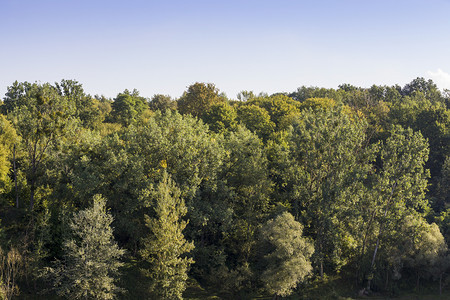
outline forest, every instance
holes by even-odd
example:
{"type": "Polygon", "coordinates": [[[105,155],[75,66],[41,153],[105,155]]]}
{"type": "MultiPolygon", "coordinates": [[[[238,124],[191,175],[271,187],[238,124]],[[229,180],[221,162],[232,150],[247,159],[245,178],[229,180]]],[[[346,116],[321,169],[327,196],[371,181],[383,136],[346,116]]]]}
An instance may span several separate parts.
{"type": "Polygon", "coordinates": [[[434,81],[418,78],[405,85],[360,87],[342,83],[337,89],[301,86],[296,91],[271,94],[242,91],[232,100],[212,83],[194,82],[177,100],[160,93],[147,98],[135,90],[124,90],[113,99],[86,94],[81,83],[71,80],[49,83],[15,82],[8,86],[0,108],[0,299],[253,299],[326,299],[368,297],[380,295],[393,297],[411,293],[449,294],[450,278],[450,90],[439,90],[434,81]]]}

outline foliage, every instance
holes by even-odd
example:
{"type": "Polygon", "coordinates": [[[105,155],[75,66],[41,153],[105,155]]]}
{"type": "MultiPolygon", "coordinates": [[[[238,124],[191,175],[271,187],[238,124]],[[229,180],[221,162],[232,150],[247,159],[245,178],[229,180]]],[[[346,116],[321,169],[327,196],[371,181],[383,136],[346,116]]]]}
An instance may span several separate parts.
{"type": "Polygon", "coordinates": [[[186,287],[187,274],[189,267],[194,261],[190,258],[184,256],[194,248],[194,243],[185,241],[182,231],[185,229],[187,222],[181,219],[186,214],[187,210],[179,190],[169,176],[165,171],[162,180],[159,184],[151,197],[155,203],[154,208],[154,217],[145,216],[145,220],[150,233],[143,241],[143,247],[140,252],[143,259],[149,263],[149,268],[144,270],[148,277],[150,277],[150,291],[159,299],[182,299],[182,294],[186,287]]]}
{"type": "Polygon", "coordinates": [[[0,299],[12,299],[14,296],[19,294],[19,289],[17,285],[18,276],[20,275],[23,262],[22,257],[18,250],[14,248],[10,249],[6,254],[0,247],[0,299]]]}
{"type": "Polygon", "coordinates": [[[225,99],[219,95],[219,91],[214,84],[210,83],[202,83],[196,82],[188,87],[188,89],[178,101],[177,103],[178,109],[181,114],[190,114],[195,117],[200,117],[211,109],[212,105],[222,102],[224,102],[225,99]]]}
{"type": "Polygon", "coordinates": [[[203,121],[207,124],[209,124],[211,130],[217,133],[223,133],[227,131],[232,131],[236,129],[237,123],[236,118],[237,120],[237,114],[234,108],[227,103],[223,102],[224,103],[218,103],[211,106],[210,110],[203,115],[203,121]]]}
{"type": "Polygon", "coordinates": [[[284,175],[286,188],[294,216],[306,226],[305,231],[315,239],[315,265],[323,276],[323,263],[330,263],[337,268],[345,262],[340,255],[336,256],[332,253],[339,252],[342,234],[340,230],[347,232],[349,228],[348,223],[342,222],[354,214],[352,210],[355,206],[359,198],[358,191],[358,183],[364,180],[370,158],[365,147],[365,132],[366,124],[363,119],[352,120],[341,106],[332,110],[304,111],[302,120],[295,124],[290,135],[290,162],[284,175]]]}
{"type": "Polygon", "coordinates": [[[9,115],[18,133],[22,139],[21,145],[26,156],[26,177],[31,190],[29,204],[30,210],[33,210],[34,204],[34,197],[38,186],[39,174],[42,170],[41,168],[50,150],[64,135],[69,127],[74,126],[70,119],[71,104],[61,97],[51,85],[47,84],[40,85],[24,83],[23,85],[27,87],[24,92],[18,95],[16,99],[12,98],[8,99],[8,105],[12,110],[9,115]]]}
{"type": "Polygon", "coordinates": [[[124,254],[124,250],[119,248],[113,238],[112,229],[110,226],[113,220],[111,215],[107,213],[105,208],[106,202],[101,196],[97,195],[93,198],[93,207],[80,211],[74,215],[69,224],[72,234],[71,238],[65,241],[64,246],[65,253],[62,261],[56,261],[54,268],[47,268],[48,276],[52,278],[55,290],[58,295],[70,297],[74,299],[84,299],[88,298],[99,299],[113,299],[122,289],[116,286],[115,281],[118,274],[118,270],[122,265],[120,259],[124,254]]]}
{"type": "Polygon", "coordinates": [[[291,214],[285,212],[275,218],[268,221],[261,230],[261,238],[264,243],[260,246],[268,252],[264,255],[265,267],[261,277],[265,289],[270,293],[285,297],[290,295],[299,283],[313,270],[309,259],[314,251],[313,245],[306,239],[302,235],[303,228],[301,224],[297,222],[291,214]]]}
{"type": "Polygon", "coordinates": [[[245,127],[251,131],[256,133],[260,138],[267,139],[273,131],[276,125],[270,120],[270,114],[265,109],[255,105],[250,104],[248,105],[240,106],[237,111],[237,120],[242,123],[245,127]]]}
{"type": "Polygon", "coordinates": [[[297,291],[304,297],[321,297],[307,292],[328,286],[330,297],[342,296],[337,281],[348,286],[345,296],[375,292],[390,296],[409,291],[430,288],[443,292],[449,280],[448,248],[450,229],[449,187],[450,169],[450,134],[449,91],[440,92],[432,81],[418,78],[405,85],[360,87],[342,83],[337,89],[302,86],[292,93],[258,94],[243,90],[236,100],[230,100],[212,83],[195,83],[177,100],[156,93],[149,101],[135,90],[119,93],[114,101],[103,96],[89,96],[76,80],[65,80],[55,83],[14,82],[7,90],[1,107],[0,126],[0,217],[3,221],[1,237],[3,263],[8,260],[7,248],[20,254],[20,275],[12,286],[3,274],[2,291],[39,293],[48,288],[37,275],[42,268],[53,276],[54,292],[73,297],[112,298],[117,296],[121,286],[134,291],[125,297],[181,299],[189,282],[196,282],[207,290],[213,290],[222,297],[243,298],[288,295],[297,291]],[[120,258],[127,262],[126,275],[119,279],[120,258]],[[96,199],[93,206],[90,199],[97,194],[104,195],[107,200],[96,199]],[[93,252],[92,245],[102,244],[93,252]],[[125,254],[116,244],[128,250],[125,254]]]}
{"type": "Polygon", "coordinates": [[[158,94],[154,95],[149,103],[149,105],[150,109],[154,111],[159,110],[163,112],[169,109],[172,110],[176,110],[177,104],[170,96],[166,95],[165,95],[158,94]]]}
{"type": "Polygon", "coordinates": [[[19,138],[16,133],[16,131],[12,125],[4,115],[0,115],[0,192],[6,192],[10,183],[10,178],[8,177],[11,166],[11,161],[15,145],[19,143],[19,138]]]}
{"type": "Polygon", "coordinates": [[[111,116],[114,122],[120,123],[124,126],[127,126],[133,123],[135,123],[147,107],[146,100],[142,97],[139,96],[139,93],[136,89],[131,92],[128,90],[123,91],[125,92],[119,93],[112,104],[112,109],[111,116]]]}

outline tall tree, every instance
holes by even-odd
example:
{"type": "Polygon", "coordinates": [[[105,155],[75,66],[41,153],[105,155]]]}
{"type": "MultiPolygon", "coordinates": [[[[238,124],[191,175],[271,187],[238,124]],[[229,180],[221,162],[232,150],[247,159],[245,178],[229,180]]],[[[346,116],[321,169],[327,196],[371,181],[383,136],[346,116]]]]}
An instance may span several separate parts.
{"type": "MultiPolygon", "coordinates": [[[[16,144],[18,144],[19,140],[15,130],[12,125],[4,115],[0,115],[0,193],[5,192],[8,188],[10,181],[8,174],[10,171],[11,165],[10,161],[13,157],[14,148],[16,144]]],[[[15,204],[18,205],[18,203],[15,204]]]]}
{"type": "Polygon", "coordinates": [[[187,90],[178,101],[178,110],[183,114],[190,114],[195,117],[201,117],[205,113],[209,111],[212,105],[225,101],[224,97],[220,96],[218,88],[214,84],[210,83],[201,83],[197,82],[189,86],[187,90]]]}
{"type": "MultiPolygon", "coordinates": [[[[62,137],[73,122],[70,121],[71,104],[61,97],[54,88],[49,84],[31,84],[25,83],[21,84],[23,92],[18,94],[14,94],[16,98],[8,96],[5,100],[12,109],[11,113],[8,115],[22,139],[21,145],[26,153],[26,173],[28,183],[30,187],[30,199],[29,206],[32,211],[34,204],[34,199],[38,183],[39,174],[42,165],[51,149],[62,137]]],[[[8,90],[18,90],[18,87],[15,85],[8,90]]]]}
{"type": "Polygon", "coordinates": [[[154,218],[146,217],[146,224],[150,231],[149,236],[143,239],[143,247],[140,252],[141,256],[149,263],[149,268],[144,270],[145,274],[151,279],[150,290],[158,299],[182,299],[182,294],[186,287],[187,273],[190,266],[193,262],[192,258],[187,258],[186,254],[190,252],[194,247],[193,243],[186,241],[182,232],[185,229],[187,222],[182,219],[187,211],[184,201],[181,197],[181,193],[169,176],[165,171],[162,180],[158,185],[152,196],[154,203],[154,218]]]}
{"type": "Polygon", "coordinates": [[[237,112],[237,121],[238,121],[251,131],[257,134],[261,139],[267,140],[274,130],[276,125],[271,121],[270,116],[266,109],[253,104],[241,105],[243,106],[238,107],[237,112]]]}
{"type": "Polygon", "coordinates": [[[218,133],[224,133],[229,130],[232,131],[236,129],[237,123],[236,119],[237,117],[236,110],[226,102],[222,102],[224,103],[219,103],[212,105],[209,111],[204,114],[202,118],[205,123],[208,124],[211,130],[218,133]]]}
{"type": "Polygon", "coordinates": [[[285,190],[289,195],[294,216],[305,225],[305,233],[313,237],[315,241],[315,251],[314,258],[315,266],[322,276],[324,272],[324,263],[333,267],[341,265],[341,257],[332,255],[339,249],[339,230],[344,228],[339,226],[342,216],[351,215],[351,210],[358,199],[356,185],[363,180],[367,169],[368,158],[365,143],[365,130],[367,125],[364,119],[359,118],[357,114],[351,115],[344,108],[340,106],[333,109],[316,111],[310,110],[304,111],[300,120],[294,126],[290,136],[290,156],[284,176],[285,184],[285,190]]]}
{"type": "Polygon", "coordinates": [[[380,156],[381,166],[374,175],[372,191],[373,198],[367,211],[369,216],[367,225],[367,229],[374,227],[377,228],[374,243],[373,253],[371,259],[367,288],[370,290],[373,273],[377,260],[377,254],[381,243],[384,238],[389,238],[392,232],[398,229],[398,220],[402,220],[407,216],[416,212],[426,211],[427,205],[425,194],[429,172],[424,166],[429,154],[428,145],[426,141],[419,132],[415,132],[411,129],[404,129],[400,126],[396,126],[391,131],[391,135],[382,146],[380,156]]]}
{"type": "Polygon", "coordinates": [[[139,95],[139,93],[136,89],[131,92],[128,89],[121,93],[119,93],[112,104],[112,110],[111,114],[113,121],[122,124],[123,126],[127,126],[135,122],[148,106],[145,99],[139,95]]]}
{"type": "Polygon", "coordinates": [[[55,87],[57,91],[60,96],[66,98],[68,102],[73,104],[73,111],[72,115],[80,120],[82,125],[86,127],[93,128],[104,120],[105,116],[104,115],[99,108],[101,102],[91,96],[86,94],[81,84],[75,80],[66,80],[62,79],[60,83],[56,82],[55,87]]]}
{"type": "Polygon", "coordinates": [[[93,206],[77,213],[73,217],[70,221],[69,225],[71,232],[71,236],[64,244],[64,249],[65,253],[62,261],[57,261],[54,268],[48,268],[49,275],[53,280],[54,288],[58,295],[65,296],[75,299],[112,299],[116,297],[117,293],[123,290],[114,284],[119,274],[118,270],[124,264],[119,261],[124,254],[124,250],[120,249],[114,240],[111,225],[113,219],[111,215],[106,212],[106,200],[97,194],[93,199],[93,206]]]}
{"type": "Polygon", "coordinates": [[[167,95],[157,94],[155,95],[154,95],[149,103],[149,105],[150,109],[154,111],[159,110],[163,112],[167,110],[168,109],[172,110],[176,110],[177,104],[176,100],[175,102],[170,96],[167,95]]]}

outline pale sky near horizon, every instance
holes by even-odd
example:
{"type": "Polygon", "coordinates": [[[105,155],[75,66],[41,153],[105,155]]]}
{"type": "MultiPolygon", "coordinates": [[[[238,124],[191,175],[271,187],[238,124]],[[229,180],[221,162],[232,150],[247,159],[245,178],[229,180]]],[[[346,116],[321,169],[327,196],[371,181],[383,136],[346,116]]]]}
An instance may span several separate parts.
{"type": "Polygon", "coordinates": [[[178,98],[193,82],[211,82],[233,99],[240,90],[252,90],[257,93],[292,92],[302,85],[334,88],[343,83],[366,87],[373,85],[404,85],[417,77],[432,78],[439,88],[450,88],[450,0],[297,0],[239,0],[218,1],[180,0],[153,1],[135,0],[120,1],[110,0],[0,0],[0,98],[4,97],[6,90],[14,81],[45,82],[53,83],[62,79],[74,79],[82,83],[87,93],[114,97],[125,89],[138,89],[142,96],[149,97],[155,94],[167,94],[178,98]]]}

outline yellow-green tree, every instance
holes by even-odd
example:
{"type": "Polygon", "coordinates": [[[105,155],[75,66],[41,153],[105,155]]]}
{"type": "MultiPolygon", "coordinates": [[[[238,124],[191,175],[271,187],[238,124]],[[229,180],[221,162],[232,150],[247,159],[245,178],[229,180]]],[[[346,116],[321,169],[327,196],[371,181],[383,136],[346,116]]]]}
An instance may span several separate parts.
{"type": "Polygon", "coordinates": [[[10,186],[11,182],[8,174],[11,168],[11,161],[9,160],[13,158],[14,145],[18,142],[18,137],[15,130],[11,124],[4,115],[0,115],[0,193],[6,191],[10,186]]]}
{"type": "Polygon", "coordinates": [[[212,105],[225,101],[224,97],[220,96],[218,88],[216,88],[214,84],[210,83],[201,83],[197,82],[188,87],[188,89],[178,101],[177,103],[179,112],[183,114],[190,114],[195,117],[201,117],[205,113],[209,111],[212,105]]]}
{"type": "Polygon", "coordinates": [[[261,239],[263,243],[262,247],[266,252],[264,256],[264,266],[260,278],[266,291],[277,296],[289,296],[297,286],[312,270],[310,258],[314,251],[314,247],[307,239],[302,236],[303,227],[299,222],[295,221],[293,216],[289,212],[285,212],[275,218],[268,221],[261,230],[261,239]]]}
{"type": "Polygon", "coordinates": [[[149,263],[149,267],[143,270],[146,275],[150,278],[150,292],[158,299],[182,299],[182,294],[186,287],[187,273],[190,266],[193,262],[192,258],[185,257],[194,247],[193,243],[186,241],[182,231],[185,229],[187,222],[182,219],[187,211],[184,201],[181,197],[181,193],[165,171],[161,182],[158,185],[152,196],[154,203],[154,217],[145,216],[146,224],[150,231],[148,236],[143,239],[143,247],[140,252],[143,259],[149,263]]]}

